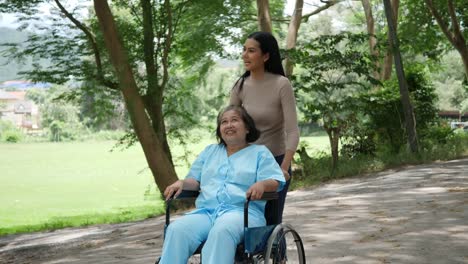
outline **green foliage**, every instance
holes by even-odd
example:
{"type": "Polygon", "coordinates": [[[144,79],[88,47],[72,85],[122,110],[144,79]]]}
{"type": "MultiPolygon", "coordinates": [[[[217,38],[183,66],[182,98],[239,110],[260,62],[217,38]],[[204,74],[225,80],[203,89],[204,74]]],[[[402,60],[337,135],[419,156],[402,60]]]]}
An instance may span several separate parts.
{"type": "MultiPolygon", "coordinates": [[[[376,146],[375,150],[380,149],[380,151],[392,153],[399,153],[406,144],[406,135],[404,127],[404,116],[400,98],[398,82],[395,77],[384,84],[383,88],[370,94],[362,95],[362,107],[364,115],[368,118],[361,118],[361,124],[354,124],[360,126],[364,126],[366,132],[360,137],[372,138],[376,146]]],[[[434,86],[430,83],[429,84],[427,75],[422,67],[417,65],[407,67],[406,76],[411,99],[413,104],[416,121],[416,128],[420,139],[424,138],[428,129],[438,124],[437,114],[438,110],[436,106],[437,102],[437,97],[434,86]]]]}
{"type": "Polygon", "coordinates": [[[436,88],[436,93],[439,95],[438,108],[442,110],[461,110],[460,105],[462,101],[458,101],[462,98],[467,98],[468,94],[463,95],[463,82],[465,74],[463,64],[459,58],[459,54],[455,51],[451,51],[443,56],[438,64],[439,66],[430,76],[434,85],[436,88]],[[461,95],[459,97],[455,94],[461,95]]]}
{"type": "Polygon", "coordinates": [[[341,141],[342,145],[340,150],[340,154],[345,157],[350,158],[355,158],[362,155],[366,155],[370,156],[374,155],[377,149],[377,143],[373,140],[375,140],[375,131],[368,126],[367,125],[369,121],[367,116],[366,116],[361,113],[358,119],[358,121],[350,125],[347,130],[343,133],[341,141]]]}
{"type": "MultiPolygon", "coordinates": [[[[33,101],[39,106],[41,114],[41,126],[48,129],[50,141],[77,140],[84,140],[88,138],[101,138],[99,131],[102,131],[104,135],[106,130],[124,130],[129,128],[128,119],[124,110],[123,104],[119,95],[116,91],[108,90],[100,90],[92,91],[92,84],[86,83],[82,83],[80,88],[72,88],[65,86],[54,86],[49,89],[28,89],[26,96],[28,99],[33,101]],[[95,136],[91,135],[91,132],[98,134],[95,136]]],[[[113,135],[108,139],[118,137],[113,135]]],[[[106,136],[101,137],[106,139],[106,136]]]]}
{"type": "Polygon", "coordinates": [[[421,142],[423,146],[430,147],[439,144],[447,144],[449,140],[453,138],[455,136],[453,128],[452,130],[447,123],[448,122],[440,121],[439,124],[430,127],[426,130],[421,142]]]}
{"type": "Polygon", "coordinates": [[[44,103],[40,107],[42,117],[41,122],[41,126],[49,129],[49,134],[50,140],[56,142],[66,140],[75,140],[79,134],[85,131],[85,129],[79,119],[79,108],[74,104],[61,100],[59,96],[64,92],[66,92],[68,88],[64,87],[56,86],[47,91],[49,94],[44,103]]]}
{"type": "Polygon", "coordinates": [[[22,133],[20,131],[16,130],[8,130],[2,133],[3,142],[4,141],[10,143],[16,143],[20,141],[23,137],[22,133]]]}
{"type": "MultiPolygon", "coordinates": [[[[400,8],[404,9],[399,14],[412,14],[410,15],[400,15],[399,18],[398,32],[400,43],[400,47],[403,52],[408,52],[411,54],[421,54],[431,59],[438,59],[442,54],[450,49],[450,45],[446,38],[443,34],[423,1],[417,1],[405,0],[400,3],[400,8]]],[[[442,5],[446,5],[445,1],[442,5]]],[[[443,3],[439,1],[433,1],[438,2],[443,3]]]]}
{"type": "Polygon", "coordinates": [[[130,122],[123,102],[119,91],[110,89],[95,89],[100,85],[91,81],[80,83],[79,87],[65,91],[57,97],[57,100],[63,101],[75,105],[79,108],[79,120],[85,126],[93,131],[97,132],[101,130],[107,130],[111,129],[120,130],[127,130],[130,126],[130,122]]]}
{"type": "MultiPolygon", "coordinates": [[[[339,138],[345,133],[350,125],[358,118],[356,109],[360,103],[360,95],[367,92],[371,85],[380,83],[372,77],[373,58],[365,47],[368,36],[364,34],[354,34],[345,32],[337,35],[326,35],[315,38],[309,43],[301,45],[289,54],[292,60],[300,67],[293,79],[296,89],[299,108],[304,115],[305,121],[316,121],[320,119],[332,142],[338,143],[339,138]]],[[[338,160],[338,145],[331,144],[333,159],[338,160]]]]}
{"type": "Polygon", "coordinates": [[[0,118],[0,141],[2,141],[12,143],[16,143],[21,141],[24,137],[23,133],[12,123],[9,121],[1,120],[0,118]]]}
{"type": "Polygon", "coordinates": [[[353,100],[358,95],[369,88],[370,84],[378,84],[377,80],[373,79],[369,73],[372,68],[371,63],[372,59],[363,48],[363,44],[367,40],[367,36],[363,34],[342,33],[338,35],[326,35],[316,38],[310,43],[299,46],[296,50],[290,53],[291,58],[300,67],[293,79],[298,91],[298,97],[299,105],[305,116],[305,120],[317,120],[321,117],[326,126],[333,127],[346,120],[352,113],[353,100]]]}
{"type": "MultiPolygon", "coordinates": [[[[398,153],[400,149],[405,143],[403,124],[403,113],[397,84],[395,85],[389,85],[385,84],[381,89],[369,94],[362,95],[362,111],[368,118],[363,120],[367,131],[371,131],[376,134],[373,138],[374,142],[378,142],[377,147],[389,146],[392,153],[398,153]]],[[[362,137],[371,135],[363,135],[362,137]]]]}
{"type": "MultiPolygon", "coordinates": [[[[401,43],[401,48],[406,51],[418,54],[422,54],[431,59],[437,59],[445,52],[453,48],[431,14],[424,1],[403,0],[400,4],[401,9],[399,19],[398,31],[401,43]]],[[[460,24],[465,39],[468,39],[468,30],[462,26],[468,24],[468,2],[464,0],[454,0],[453,2],[455,7],[457,20],[460,24]]],[[[438,11],[441,15],[443,22],[447,25],[451,25],[452,21],[447,9],[448,1],[432,1],[438,11]]]]}

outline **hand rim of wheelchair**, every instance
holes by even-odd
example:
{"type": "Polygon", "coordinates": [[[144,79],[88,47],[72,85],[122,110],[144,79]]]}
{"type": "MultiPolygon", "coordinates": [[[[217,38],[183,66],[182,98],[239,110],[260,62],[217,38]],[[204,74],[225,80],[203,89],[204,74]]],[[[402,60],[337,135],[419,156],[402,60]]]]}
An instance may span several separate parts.
{"type": "Polygon", "coordinates": [[[298,255],[298,263],[302,264],[306,264],[305,256],[305,252],[303,246],[302,240],[296,230],[289,224],[281,223],[276,226],[273,231],[270,235],[267,244],[263,258],[264,258],[263,264],[270,264],[270,256],[274,257],[273,258],[273,264],[277,264],[276,260],[280,258],[276,255],[282,253],[277,251],[278,245],[283,238],[284,238],[286,234],[291,233],[293,236],[297,251],[298,255]],[[274,255],[272,256],[273,251],[274,255]]]}

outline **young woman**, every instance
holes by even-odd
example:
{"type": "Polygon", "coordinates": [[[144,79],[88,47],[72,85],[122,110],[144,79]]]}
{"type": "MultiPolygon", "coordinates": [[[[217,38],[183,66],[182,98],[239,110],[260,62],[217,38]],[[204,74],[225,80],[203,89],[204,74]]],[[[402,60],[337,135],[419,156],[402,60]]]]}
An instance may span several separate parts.
{"type": "MultiPolygon", "coordinates": [[[[166,198],[179,194],[184,189],[201,191],[196,200],[196,209],[171,223],[167,228],[163,248],[160,264],[185,264],[189,258],[202,242],[206,241],[202,250],[202,263],[234,263],[236,246],[242,241],[244,233],[243,226],[243,207],[247,196],[252,200],[259,200],[263,193],[280,190],[285,182],[282,172],[270,151],[265,146],[250,144],[260,136],[252,119],[241,106],[229,106],[218,116],[216,133],[220,143],[208,146],[198,157],[192,166],[186,178],[168,186],[164,193],[166,198]]],[[[263,226],[267,223],[264,216],[265,201],[251,201],[249,208],[249,227],[263,226]]]]}
{"type": "MultiPolygon", "coordinates": [[[[291,173],[290,166],[299,141],[299,133],[296,110],[296,106],[293,89],[289,81],[285,76],[281,61],[278,44],[276,40],[270,33],[264,32],[255,32],[250,34],[245,42],[242,55],[244,66],[246,71],[235,84],[231,92],[230,99],[230,104],[243,106],[253,119],[261,134],[260,138],[254,143],[264,145],[270,150],[281,167],[287,181],[286,185],[281,192],[279,200],[280,212],[279,219],[282,220],[282,215],[286,194],[289,186],[291,173]]],[[[267,212],[273,212],[269,210],[267,204],[267,212]]]]}

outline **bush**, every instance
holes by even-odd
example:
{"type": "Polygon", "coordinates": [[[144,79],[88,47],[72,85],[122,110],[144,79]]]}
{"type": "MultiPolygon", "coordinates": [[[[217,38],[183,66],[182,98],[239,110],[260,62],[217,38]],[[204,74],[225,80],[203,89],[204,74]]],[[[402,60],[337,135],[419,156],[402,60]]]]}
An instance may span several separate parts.
{"type": "Polygon", "coordinates": [[[10,121],[0,120],[0,141],[15,143],[21,141],[23,137],[23,135],[15,125],[11,122],[10,121]]]}
{"type": "Polygon", "coordinates": [[[428,128],[423,131],[420,136],[420,141],[423,146],[426,145],[442,144],[446,144],[447,142],[450,138],[454,137],[455,133],[448,125],[444,125],[441,121],[440,124],[428,128]]]}
{"type": "Polygon", "coordinates": [[[16,143],[22,140],[23,137],[22,133],[18,130],[9,130],[2,133],[2,135],[3,141],[11,143],[16,143]]]}

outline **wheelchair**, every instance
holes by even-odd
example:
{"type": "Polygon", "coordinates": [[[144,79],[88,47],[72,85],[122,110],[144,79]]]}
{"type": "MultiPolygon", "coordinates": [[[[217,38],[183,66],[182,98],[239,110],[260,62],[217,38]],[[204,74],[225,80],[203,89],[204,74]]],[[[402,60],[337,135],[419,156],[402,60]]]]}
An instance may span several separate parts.
{"type": "MultiPolygon", "coordinates": [[[[267,219],[267,226],[248,228],[248,210],[250,199],[247,199],[244,205],[244,241],[237,246],[235,260],[235,264],[243,263],[248,264],[253,263],[272,264],[295,263],[302,264],[306,264],[304,249],[302,241],[299,235],[290,224],[282,223],[278,223],[278,213],[271,219],[267,219]]],[[[278,212],[278,207],[277,205],[278,193],[274,192],[265,192],[260,200],[266,200],[271,206],[269,207],[278,212]]],[[[170,222],[170,217],[171,201],[175,198],[172,197],[166,201],[166,209],[164,235],[170,222]]],[[[200,191],[192,191],[184,190],[176,199],[196,198],[200,191]]],[[[202,244],[198,248],[193,255],[201,254],[202,244]]],[[[155,263],[159,263],[160,257],[158,257],[155,263]]],[[[198,262],[201,263],[201,255],[198,262]]]]}

